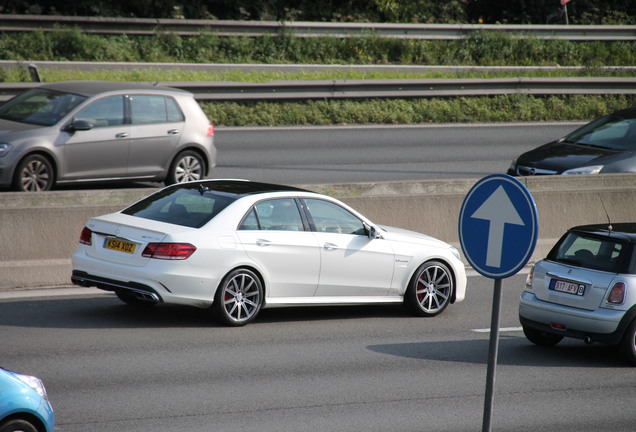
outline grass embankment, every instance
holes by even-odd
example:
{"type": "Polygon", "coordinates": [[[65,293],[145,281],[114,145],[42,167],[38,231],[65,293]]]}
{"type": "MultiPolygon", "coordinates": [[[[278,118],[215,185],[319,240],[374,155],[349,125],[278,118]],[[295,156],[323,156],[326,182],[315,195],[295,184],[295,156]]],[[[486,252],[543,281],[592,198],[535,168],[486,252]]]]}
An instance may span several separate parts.
{"type": "MultiPolygon", "coordinates": [[[[154,36],[101,36],[84,34],[78,29],[60,28],[52,32],[0,34],[0,60],[47,61],[171,62],[178,63],[352,64],[381,65],[392,64],[470,66],[579,66],[579,70],[552,69],[524,72],[524,76],[546,77],[593,76],[633,76],[633,70],[605,69],[606,66],[636,66],[636,42],[577,42],[514,37],[496,32],[477,32],[460,41],[423,41],[380,38],[374,35],[347,39],[325,38],[264,37],[260,38],[220,37],[211,34],[183,37],[168,33],[159,33],[154,36]]],[[[589,119],[613,110],[636,104],[635,96],[619,95],[588,95],[539,97],[518,94],[506,96],[446,98],[349,100],[319,100],[303,102],[224,102],[202,103],[204,110],[217,125],[238,126],[250,125],[361,124],[369,123],[394,124],[437,122],[473,122],[556,121],[589,119]]],[[[91,71],[46,70],[41,73],[47,82],[76,79],[102,79],[122,81],[223,81],[262,82],[278,80],[315,80],[426,78],[487,78],[519,76],[517,71],[486,72],[482,71],[402,73],[344,71],[337,68],[319,72],[274,73],[240,72],[208,73],[197,71],[144,69],[128,71],[91,71]]],[[[0,71],[0,82],[30,81],[26,69],[0,71]]]]}

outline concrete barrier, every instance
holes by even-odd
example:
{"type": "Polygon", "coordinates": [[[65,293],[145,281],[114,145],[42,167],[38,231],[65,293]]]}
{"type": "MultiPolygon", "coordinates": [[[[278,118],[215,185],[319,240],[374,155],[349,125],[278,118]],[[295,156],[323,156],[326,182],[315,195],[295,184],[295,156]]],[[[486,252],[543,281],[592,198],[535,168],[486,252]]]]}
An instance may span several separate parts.
{"type": "MultiPolygon", "coordinates": [[[[0,195],[0,290],[70,285],[71,257],[81,230],[89,218],[118,210],[152,192],[151,188],[138,189],[55,191],[43,193],[19,193],[7,192],[0,195]]],[[[391,225],[425,233],[459,246],[458,233],[458,217],[465,195],[478,179],[320,185],[298,185],[305,188],[338,197],[379,224],[391,225]]],[[[636,173],[592,176],[549,176],[522,178],[536,201],[539,217],[539,242],[532,261],[543,257],[559,236],[570,226],[589,223],[604,223],[610,217],[612,222],[634,221],[636,217],[636,173]]]]}

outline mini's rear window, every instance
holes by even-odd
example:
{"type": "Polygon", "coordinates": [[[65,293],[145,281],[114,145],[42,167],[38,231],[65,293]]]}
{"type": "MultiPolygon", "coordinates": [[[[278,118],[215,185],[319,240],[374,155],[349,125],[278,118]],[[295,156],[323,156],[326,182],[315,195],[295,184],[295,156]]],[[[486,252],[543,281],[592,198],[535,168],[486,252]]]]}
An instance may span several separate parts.
{"type": "Polygon", "coordinates": [[[194,187],[190,188],[179,186],[160,191],[123,210],[122,213],[146,219],[195,228],[202,227],[236,199],[212,191],[200,190],[194,187]]]}
{"type": "Polygon", "coordinates": [[[631,247],[629,243],[625,243],[609,237],[588,236],[582,233],[568,233],[556,246],[548,255],[548,259],[555,261],[586,268],[616,273],[625,273],[628,261],[630,255],[631,247]]]}

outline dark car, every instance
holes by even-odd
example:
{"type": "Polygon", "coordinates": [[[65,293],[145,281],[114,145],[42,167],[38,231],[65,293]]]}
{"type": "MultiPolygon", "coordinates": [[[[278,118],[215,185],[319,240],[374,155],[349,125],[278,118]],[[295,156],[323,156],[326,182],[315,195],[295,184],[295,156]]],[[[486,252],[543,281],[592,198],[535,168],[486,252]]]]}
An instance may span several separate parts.
{"type": "Polygon", "coordinates": [[[519,316],[526,337],[533,343],[544,346],[555,345],[565,337],[581,339],[588,343],[597,342],[619,346],[628,361],[636,366],[636,223],[618,223],[610,224],[577,226],[568,230],[550,251],[545,259],[537,262],[527,277],[526,285],[520,299],[519,316]]]}
{"type": "Polygon", "coordinates": [[[98,81],[70,81],[41,85],[21,93],[0,106],[0,188],[11,188],[18,191],[35,191],[48,190],[56,184],[83,182],[127,180],[163,181],[167,184],[204,179],[215,164],[216,152],[213,141],[214,128],[190,92],[177,89],[146,84],[98,81]]]}
{"type": "Polygon", "coordinates": [[[508,171],[508,175],[519,176],[540,175],[625,173],[636,172],[636,107],[631,107],[602,117],[591,122],[560,139],[541,146],[523,154],[513,161],[508,171]]]}

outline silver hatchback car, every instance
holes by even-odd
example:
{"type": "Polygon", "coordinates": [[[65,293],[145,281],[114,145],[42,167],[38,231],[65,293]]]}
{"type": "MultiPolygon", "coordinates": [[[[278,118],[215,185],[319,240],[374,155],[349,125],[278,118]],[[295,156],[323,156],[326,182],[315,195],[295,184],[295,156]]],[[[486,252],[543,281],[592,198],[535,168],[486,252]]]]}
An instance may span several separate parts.
{"type": "Polygon", "coordinates": [[[599,342],[618,346],[630,363],[636,366],[636,223],[611,224],[579,226],[572,228],[557,242],[545,259],[538,262],[528,275],[525,289],[520,298],[519,316],[526,338],[537,345],[548,346],[557,344],[565,337],[581,339],[588,343],[599,342]]]}
{"type": "Polygon", "coordinates": [[[146,84],[99,81],[70,81],[41,85],[21,93],[0,106],[0,188],[21,191],[46,191],[56,184],[103,181],[130,180],[162,181],[169,184],[206,178],[216,161],[216,149],[214,145],[214,128],[190,92],[146,84]]]}

